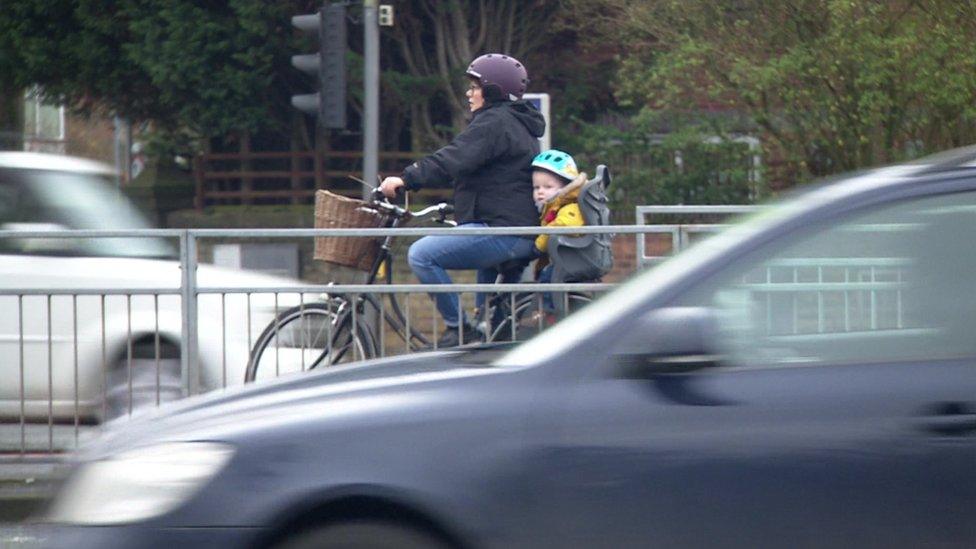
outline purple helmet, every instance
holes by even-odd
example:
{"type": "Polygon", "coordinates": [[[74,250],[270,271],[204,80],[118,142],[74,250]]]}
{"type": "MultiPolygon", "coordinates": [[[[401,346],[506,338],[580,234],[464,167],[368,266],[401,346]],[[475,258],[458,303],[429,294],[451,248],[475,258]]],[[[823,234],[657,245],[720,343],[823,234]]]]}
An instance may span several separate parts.
{"type": "Polygon", "coordinates": [[[466,70],[466,75],[478,80],[483,90],[485,98],[490,101],[507,100],[517,100],[521,98],[527,87],[529,81],[526,69],[517,59],[503,54],[494,53],[483,55],[475,59],[466,70]]]}

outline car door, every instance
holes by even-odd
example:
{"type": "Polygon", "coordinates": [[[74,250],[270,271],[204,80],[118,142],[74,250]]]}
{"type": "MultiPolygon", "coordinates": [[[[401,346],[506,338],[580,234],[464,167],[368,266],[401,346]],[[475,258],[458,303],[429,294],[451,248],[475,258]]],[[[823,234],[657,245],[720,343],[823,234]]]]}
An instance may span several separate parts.
{"type": "MultiPolygon", "coordinates": [[[[539,494],[545,494],[545,529],[561,546],[738,547],[972,547],[976,542],[976,290],[976,257],[970,248],[976,234],[976,195],[964,193],[915,199],[849,215],[774,241],[706,280],[670,305],[710,310],[718,327],[708,349],[723,358],[711,367],[693,371],[636,376],[625,374],[612,350],[563,394],[556,432],[541,461],[539,494]]],[[[619,337],[634,342],[649,334],[625,333],[619,337]]]]}
{"type": "MultiPolygon", "coordinates": [[[[89,286],[111,287],[124,264],[92,256],[111,255],[113,245],[122,250],[132,250],[132,240],[120,239],[6,238],[0,239],[0,287],[34,289],[34,293],[0,296],[0,361],[3,377],[11,382],[0,385],[0,416],[17,421],[23,415],[28,422],[51,422],[89,419],[100,398],[103,365],[100,354],[89,349],[100,345],[107,317],[107,339],[125,331],[126,326],[113,326],[112,320],[127,314],[128,298],[124,296],[66,295],[46,295],[42,292],[89,286]]],[[[92,228],[84,222],[98,219],[99,215],[117,214],[123,223],[131,214],[111,202],[116,194],[104,190],[102,180],[93,174],[21,169],[2,169],[0,173],[0,229],[12,231],[50,231],[92,228]],[[101,203],[101,210],[92,207],[101,203]]],[[[48,449],[56,443],[45,437],[43,443],[48,449]]]]}

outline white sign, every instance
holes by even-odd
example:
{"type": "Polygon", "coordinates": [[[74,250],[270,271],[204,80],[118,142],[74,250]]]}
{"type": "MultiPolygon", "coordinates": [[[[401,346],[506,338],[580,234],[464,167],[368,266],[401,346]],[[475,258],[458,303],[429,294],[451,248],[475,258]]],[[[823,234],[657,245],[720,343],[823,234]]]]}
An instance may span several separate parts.
{"type": "Polygon", "coordinates": [[[541,151],[551,149],[551,136],[550,97],[548,93],[524,93],[523,99],[533,104],[542,114],[546,122],[545,134],[540,138],[541,151]]]}

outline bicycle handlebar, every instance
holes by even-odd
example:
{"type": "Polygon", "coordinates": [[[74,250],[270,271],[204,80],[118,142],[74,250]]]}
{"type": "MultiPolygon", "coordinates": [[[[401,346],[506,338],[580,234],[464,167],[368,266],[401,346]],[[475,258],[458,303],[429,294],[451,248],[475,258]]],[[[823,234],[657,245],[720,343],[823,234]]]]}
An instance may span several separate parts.
{"type": "MultiPolygon", "coordinates": [[[[442,202],[425,208],[418,211],[412,212],[389,201],[383,193],[377,188],[372,191],[369,203],[373,207],[389,215],[399,218],[416,218],[420,219],[436,217],[435,221],[439,223],[448,224],[453,224],[453,222],[446,219],[446,216],[451,214],[455,211],[453,205],[442,202]]],[[[403,196],[402,188],[398,188],[397,196],[403,196]]]]}
{"type": "Polygon", "coordinates": [[[453,205],[442,202],[412,213],[412,216],[416,218],[424,218],[432,216],[435,214],[437,215],[436,221],[440,223],[450,223],[450,221],[446,220],[446,216],[453,213],[454,209],[453,205]]]}

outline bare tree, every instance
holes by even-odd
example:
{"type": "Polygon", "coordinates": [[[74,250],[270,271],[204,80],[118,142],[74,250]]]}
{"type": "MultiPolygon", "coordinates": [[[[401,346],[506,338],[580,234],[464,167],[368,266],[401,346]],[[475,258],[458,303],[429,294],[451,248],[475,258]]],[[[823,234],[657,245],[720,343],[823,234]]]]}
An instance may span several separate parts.
{"type": "Polygon", "coordinates": [[[479,55],[492,52],[504,53],[523,58],[539,48],[545,38],[546,21],[560,3],[555,0],[411,0],[397,4],[397,22],[393,32],[398,54],[407,73],[416,77],[435,77],[439,82],[439,91],[425,103],[415,103],[411,110],[415,149],[433,146],[443,142],[463,125],[468,110],[463,91],[463,73],[469,62],[479,55]],[[445,111],[445,106],[450,118],[450,128],[437,127],[435,114],[438,110],[445,111]]]}

